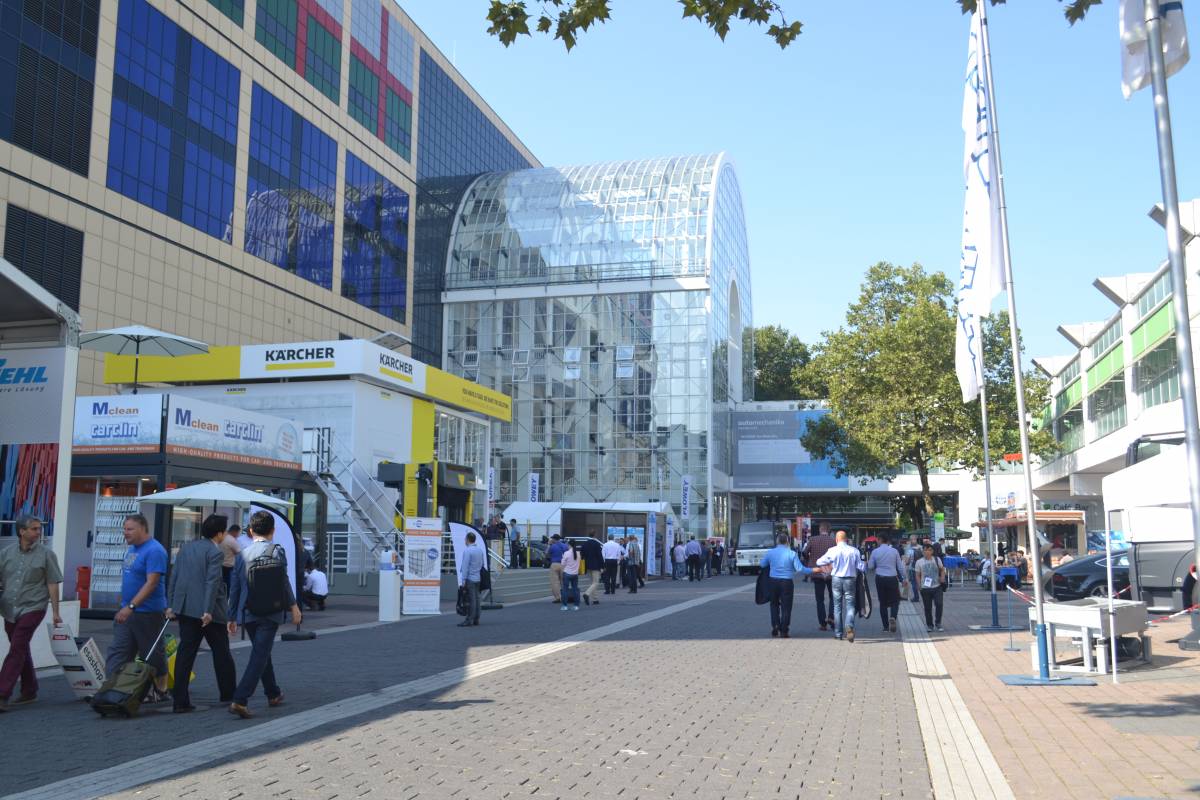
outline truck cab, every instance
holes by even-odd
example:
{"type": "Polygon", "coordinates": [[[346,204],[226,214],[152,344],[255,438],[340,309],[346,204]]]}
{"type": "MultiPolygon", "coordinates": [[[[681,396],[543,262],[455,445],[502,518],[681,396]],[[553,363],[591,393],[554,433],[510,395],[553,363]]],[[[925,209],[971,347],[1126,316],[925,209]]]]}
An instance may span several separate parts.
{"type": "Polygon", "coordinates": [[[739,528],[735,545],[737,571],[739,575],[758,572],[763,558],[769,550],[775,546],[775,538],[778,533],[787,533],[786,525],[768,520],[741,523],[739,528]]]}

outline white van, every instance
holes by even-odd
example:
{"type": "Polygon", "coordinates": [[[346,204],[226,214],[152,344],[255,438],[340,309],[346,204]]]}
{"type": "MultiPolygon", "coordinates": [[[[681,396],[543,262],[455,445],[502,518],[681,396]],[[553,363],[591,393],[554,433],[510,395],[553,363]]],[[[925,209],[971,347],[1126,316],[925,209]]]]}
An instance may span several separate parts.
{"type": "Polygon", "coordinates": [[[775,546],[775,538],[778,533],[787,533],[786,525],[768,520],[741,523],[738,531],[737,538],[734,544],[736,556],[736,567],[739,575],[758,572],[762,560],[768,551],[775,546]]]}

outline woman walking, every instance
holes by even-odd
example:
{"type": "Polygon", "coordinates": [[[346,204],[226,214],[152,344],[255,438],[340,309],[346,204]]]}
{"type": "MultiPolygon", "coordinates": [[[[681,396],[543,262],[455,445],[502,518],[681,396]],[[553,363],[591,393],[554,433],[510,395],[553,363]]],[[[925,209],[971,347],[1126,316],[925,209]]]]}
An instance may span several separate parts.
{"type": "Polygon", "coordinates": [[[924,556],[915,563],[917,583],[921,596],[927,628],[929,632],[944,630],[942,626],[943,606],[943,593],[942,584],[946,577],[946,572],[941,559],[935,557],[932,544],[925,544],[923,550],[924,556]],[[934,613],[936,607],[936,618],[934,613]]]}
{"type": "Polygon", "coordinates": [[[578,611],[580,602],[579,579],[579,559],[575,544],[571,541],[562,556],[563,583],[561,593],[562,611],[568,611],[568,602],[571,602],[571,610],[578,611]]]}

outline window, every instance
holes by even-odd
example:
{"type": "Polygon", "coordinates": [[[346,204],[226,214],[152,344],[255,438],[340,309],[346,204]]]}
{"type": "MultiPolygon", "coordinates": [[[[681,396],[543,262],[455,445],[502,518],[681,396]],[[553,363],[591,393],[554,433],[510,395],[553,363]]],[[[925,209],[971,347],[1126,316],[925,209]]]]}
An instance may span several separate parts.
{"type": "Polygon", "coordinates": [[[1137,311],[1139,320],[1147,316],[1163,301],[1171,294],[1173,285],[1170,272],[1165,270],[1159,277],[1152,282],[1148,288],[1137,300],[1137,311]]]}
{"type": "Polygon", "coordinates": [[[405,160],[411,160],[412,98],[413,69],[415,46],[412,34],[376,0],[351,0],[351,32],[352,38],[350,115],[405,160]]]}
{"type": "Polygon", "coordinates": [[[240,27],[244,24],[244,0],[208,0],[212,5],[217,8],[240,27]]]}
{"type": "Polygon", "coordinates": [[[0,138],[81,175],[88,175],[91,140],[91,123],[100,0],[0,0],[0,114],[0,138]]]}
{"type": "Polygon", "coordinates": [[[347,152],[345,176],[342,281],[342,295],[395,320],[404,323],[407,301],[407,276],[409,196],[351,153],[347,152]]]}
{"type": "Polygon", "coordinates": [[[122,0],[119,6],[107,182],[109,188],[224,241],[231,242],[240,83],[240,72],[143,0],[122,0]]]}
{"type": "Polygon", "coordinates": [[[83,232],[25,210],[9,203],[7,209],[3,256],[10,262],[72,309],[79,311],[83,245],[83,232]]]}
{"type": "Polygon", "coordinates": [[[256,83],[253,88],[248,174],[245,248],[247,252],[327,289],[332,285],[333,253],[333,225],[337,146],[335,141],[256,83]]]}
{"type": "Polygon", "coordinates": [[[1127,418],[1125,386],[1124,378],[1118,375],[1105,383],[1088,397],[1088,415],[1094,426],[1094,439],[1099,439],[1125,426],[1127,418]]]}
{"type": "Polygon", "coordinates": [[[339,102],[342,26],[343,8],[340,0],[258,0],[255,22],[255,39],[289,67],[303,75],[305,79],[335,103],[339,102]]]}
{"type": "Polygon", "coordinates": [[[1060,374],[1060,385],[1065,387],[1080,376],[1081,366],[1079,358],[1076,358],[1067,365],[1060,374]]]}
{"type": "Polygon", "coordinates": [[[1093,359],[1098,358],[1120,341],[1122,333],[1122,325],[1119,318],[1103,332],[1090,346],[1090,354],[1093,359]]]}
{"type": "Polygon", "coordinates": [[[1134,373],[1138,395],[1144,408],[1148,408],[1178,399],[1180,395],[1178,362],[1175,337],[1172,335],[1151,350],[1135,364],[1134,373]]]}

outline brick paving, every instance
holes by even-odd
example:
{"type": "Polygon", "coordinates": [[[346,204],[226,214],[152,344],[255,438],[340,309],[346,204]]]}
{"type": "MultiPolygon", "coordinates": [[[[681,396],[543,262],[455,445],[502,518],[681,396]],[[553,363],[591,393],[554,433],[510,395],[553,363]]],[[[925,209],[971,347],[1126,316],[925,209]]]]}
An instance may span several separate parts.
{"type": "MultiPolygon", "coordinates": [[[[769,639],[766,609],[753,606],[748,579],[723,578],[697,584],[651,583],[643,593],[605,598],[602,606],[564,614],[549,603],[530,603],[487,614],[480,629],[458,630],[449,616],[330,635],[312,642],[277,645],[277,667],[290,704],[246,724],[217,708],[181,718],[157,712],[133,721],[104,721],[60,695],[3,719],[14,764],[49,751],[63,752],[59,771],[35,776],[0,770],[0,793],[19,791],[149,754],[234,734],[277,719],[286,731],[288,714],[322,713],[334,702],[371,702],[374,709],[238,752],[231,746],[228,759],[113,795],[128,798],[321,797],[481,798],[522,796],[588,798],[932,797],[930,782],[901,643],[876,633],[878,620],[865,621],[853,646],[816,632],[807,584],[799,584],[792,640],[769,639]],[[390,702],[395,685],[466,665],[494,665],[497,658],[515,660],[511,666],[422,695],[390,702]],[[518,663],[532,647],[647,614],[647,622],[562,649],[541,650],[529,663],[518,663]],[[671,606],[705,598],[705,604],[676,611],[671,606]],[[62,748],[63,730],[72,734],[70,752],[62,748]],[[736,586],[746,591],[709,599],[736,586]]],[[[197,693],[213,692],[203,662],[197,693]]]]}
{"type": "MultiPolygon", "coordinates": [[[[969,585],[955,588],[946,595],[945,634],[934,634],[940,656],[1017,797],[1092,800],[1099,798],[1191,798],[1200,794],[1200,655],[1181,651],[1170,641],[1185,633],[1189,624],[1184,618],[1152,629],[1154,667],[1122,668],[1119,685],[1112,685],[1110,677],[1096,676],[1096,687],[1009,687],[998,681],[997,674],[1031,672],[1029,648],[1033,637],[1019,630],[1013,637],[1021,652],[1006,652],[1008,633],[971,632],[966,626],[991,622],[987,593],[969,585]]],[[[1016,625],[1026,618],[1026,605],[1017,601],[1013,612],[1016,625]]],[[[1001,623],[1006,619],[1005,599],[1001,598],[1001,623]]]]}

